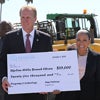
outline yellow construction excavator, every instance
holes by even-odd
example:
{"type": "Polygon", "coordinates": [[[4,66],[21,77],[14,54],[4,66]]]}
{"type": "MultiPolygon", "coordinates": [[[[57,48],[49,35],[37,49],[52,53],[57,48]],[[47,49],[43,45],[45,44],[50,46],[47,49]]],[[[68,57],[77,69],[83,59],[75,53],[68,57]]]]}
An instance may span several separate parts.
{"type": "Polygon", "coordinates": [[[61,14],[47,14],[47,21],[38,22],[37,25],[39,30],[40,30],[44,31],[48,33],[52,36],[53,48],[54,50],[58,51],[62,51],[66,50],[68,45],[71,44],[75,43],[75,39],[76,33],[79,29],[85,29],[89,31],[90,31],[91,35],[91,41],[90,48],[95,51],[100,53],[100,34],[98,24],[98,22],[96,18],[98,16],[95,14],[88,14],[87,15],[86,10],[84,10],[84,13],[80,14],[65,14],[67,13],[61,14]]]}

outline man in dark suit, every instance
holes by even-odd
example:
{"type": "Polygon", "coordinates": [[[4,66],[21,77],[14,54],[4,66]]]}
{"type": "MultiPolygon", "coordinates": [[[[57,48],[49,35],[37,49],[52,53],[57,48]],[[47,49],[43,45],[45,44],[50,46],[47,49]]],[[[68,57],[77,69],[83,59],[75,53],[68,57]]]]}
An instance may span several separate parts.
{"type": "MultiPolygon", "coordinates": [[[[25,47],[26,49],[26,42],[27,36],[25,35],[30,34],[29,37],[30,44],[31,48],[30,52],[43,52],[52,51],[52,41],[50,35],[46,33],[42,32],[39,31],[34,29],[34,24],[37,18],[37,13],[36,8],[29,6],[25,6],[20,9],[20,18],[22,27],[21,29],[10,32],[4,37],[4,43],[1,54],[0,58],[1,64],[0,69],[2,73],[1,78],[2,76],[2,86],[4,90],[7,94],[8,90],[8,88],[10,85],[7,79],[7,54],[11,54],[24,53],[26,52],[25,47]]],[[[27,99],[32,100],[45,100],[45,93],[30,93],[32,94],[28,93],[30,94],[18,94],[10,95],[6,94],[6,99],[4,100],[29,100],[27,99]]]]}

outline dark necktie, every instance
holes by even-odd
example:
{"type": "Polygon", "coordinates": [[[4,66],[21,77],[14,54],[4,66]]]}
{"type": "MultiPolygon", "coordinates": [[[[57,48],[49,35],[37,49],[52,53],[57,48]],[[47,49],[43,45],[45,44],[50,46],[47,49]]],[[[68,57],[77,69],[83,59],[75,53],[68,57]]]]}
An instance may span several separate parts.
{"type": "Polygon", "coordinates": [[[31,44],[29,38],[30,34],[27,34],[26,37],[27,37],[26,40],[26,51],[27,53],[31,52],[31,44]]]}

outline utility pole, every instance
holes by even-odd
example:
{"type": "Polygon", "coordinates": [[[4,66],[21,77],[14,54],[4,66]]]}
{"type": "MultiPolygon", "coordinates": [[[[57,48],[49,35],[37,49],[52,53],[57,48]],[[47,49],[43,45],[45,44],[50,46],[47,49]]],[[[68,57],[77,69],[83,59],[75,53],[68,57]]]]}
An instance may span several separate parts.
{"type": "Polygon", "coordinates": [[[2,9],[2,4],[0,4],[0,21],[1,21],[2,9]]]}
{"type": "Polygon", "coordinates": [[[0,20],[1,22],[2,12],[2,4],[5,3],[5,0],[0,0],[0,20]]]}

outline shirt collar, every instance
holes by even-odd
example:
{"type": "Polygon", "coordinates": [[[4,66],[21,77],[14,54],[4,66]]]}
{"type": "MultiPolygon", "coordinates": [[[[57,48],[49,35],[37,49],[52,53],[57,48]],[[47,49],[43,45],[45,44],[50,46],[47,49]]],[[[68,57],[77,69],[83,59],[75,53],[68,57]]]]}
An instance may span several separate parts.
{"type": "MultiPolygon", "coordinates": [[[[30,32],[30,36],[34,37],[35,29],[34,29],[30,32]]],[[[22,27],[22,32],[24,37],[27,36],[25,35],[29,33],[25,32],[23,28],[22,27]]]]}

